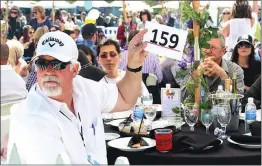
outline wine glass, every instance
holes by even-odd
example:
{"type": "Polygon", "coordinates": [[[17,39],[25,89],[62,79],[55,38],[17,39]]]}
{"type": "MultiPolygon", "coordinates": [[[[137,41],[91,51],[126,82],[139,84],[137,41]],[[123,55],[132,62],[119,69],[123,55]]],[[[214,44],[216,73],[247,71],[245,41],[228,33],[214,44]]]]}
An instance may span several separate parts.
{"type": "Polygon", "coordinates": [[[219,137],[222,139],[226,139],[228,136],[224,133],[226,133],[226,127],[229,123],[231,119],[231,111],[229,103],[220,103],[219,105],[218,103],[217,110],[217,117],[218,121],[220,124],[221,125],[223,134],[219,137]]]}
{"type": "Polygon", "coordinates": [[[146,106],[154,104],[153,103],[153,97],[151,93],[147,94],[149,95],[143,95],[142,98],[142,103],[146,106]]]}
{"type": "Polygon", "coordinates": [[[196,104],[192,103],[187,103],[185,106],[184,115],[186,123],[190,126],[190,130],[193,131],[194,131],[194,126],[196,123],[198,119],[198,106],[196,104]]]}
{"type": "Polygon", "coordinates": [[[205,125],[206,129],[206,134],[210,133],[209,132],[209,128],[212,123],[214,119],[214,115],[212,111],[212,109],[201,109],[201,120],[203,125],[205,125]]]}
{"type": "Polygon", "coordinates": [[[152,123],[156,116],[157,111],[156,110],[155,106],[151,105],[149,106],[145,106],[144,111],[145,116],[147,119],[148,121],[149,119],[150,124],[149,128],[151,131],[152,127],[152,123]]]}

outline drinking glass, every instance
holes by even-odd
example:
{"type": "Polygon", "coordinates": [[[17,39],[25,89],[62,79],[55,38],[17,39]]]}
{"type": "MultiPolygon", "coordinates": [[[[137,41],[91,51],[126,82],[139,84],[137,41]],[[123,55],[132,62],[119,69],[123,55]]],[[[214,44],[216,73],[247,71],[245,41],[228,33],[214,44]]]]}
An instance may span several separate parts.
{"type": "Polygon", "coordinates": [[[203,125],[205,125],[206,129],[206,134],[210,133],[209,132],[209,128],[212,123],[214,119],[214,115],[212,111],[212,109],[201,109],[201,120],[203,125]]]}
{"type": "Polygon", "coordinates": [[[194,131],[194,126],[196,123],[198,119],[198,106],[196,104],[192,103],[189,103],[185,105],[184,115],[186,123],[190,126],[190,130],[193,131],[194,131]]]}
{"type": "Polygon", "coordinates": [[[218,121],[220,124],[222,128],[223,134],[219,137],[222,139],[226,139],[227,137],[226,132],[226,128],[229,123],[231,119],[231,111],[229,103],[220,103],[219,105],[218,103],[217,110],[217,117],[218,121]]]}
{"type": "Polygon", "coordinates": [[[142,102],[145,106],[150,105],[154,104],[153,103],[153,97],[151,93],[150,93],[147,95],[142,96],[142,102]]]}
{"type": "Polygon", "coordinates": [[[157,111],[156,110],[155,106],[151,105],[152,106],[145,106],[144,111],[145,117],[146,115],[147,120],[149,120],[150,124],[149,128],[151,131],[152,127],[152,123],[156,116],[157,111]]]}

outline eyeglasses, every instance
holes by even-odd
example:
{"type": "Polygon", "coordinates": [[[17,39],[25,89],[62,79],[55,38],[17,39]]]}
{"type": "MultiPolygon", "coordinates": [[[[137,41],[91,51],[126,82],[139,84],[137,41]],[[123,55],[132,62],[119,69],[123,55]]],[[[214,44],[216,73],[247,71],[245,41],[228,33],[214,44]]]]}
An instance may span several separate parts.
{"type": "Polygon", "coordinates": [[[11,14],[17,14],[19,13],[15,11],[11,11],[11,14]]]}
{"type": "Polygon", "coordinates": [[[224,12],[221,14],[225,15],[229,15],[231,13],[229,12],[224,12]]]}
{"type": "Polygon", "coordinates": [[[237,46],[237,48],[251,48],[252,47],[251,44],[245,43],[239,43],[237,46]]]}
{"type": "Polygon", "coordinates": [[[222,49],[222,48],[210,47],[209,49],[212,51],[220,49],[222,49]]]}
{"type": "Polygon", "coordinates": [[[32,12],[33,14],[37,14],[37,12],[32,12]]]}
{"type": "Polygon", "coordinates": [[[113,58],[118,55],[116,52],[111,51],[109,54],[108,53],[103,53],[100,55],[98,56],[102,58],[107,58],[108,56],[108,54],[111,58],[113,58]]]}
{"type": "Polygon", "coordinates": [[[54,70],[61,70],[65,69],[67,65],[71,63],[72,62],[62,62],[58,60],[49,61],[42,59],[37,59],[35,62],[36,67],[40,69],[41,70],[46,70],[50,64],[54,70]]]}
{"type": "Polygon", "coordinates": [[[33,34],[34,32],[35,31],[31,31],[30,33],[29,31],[29,34],[33,34]]]}

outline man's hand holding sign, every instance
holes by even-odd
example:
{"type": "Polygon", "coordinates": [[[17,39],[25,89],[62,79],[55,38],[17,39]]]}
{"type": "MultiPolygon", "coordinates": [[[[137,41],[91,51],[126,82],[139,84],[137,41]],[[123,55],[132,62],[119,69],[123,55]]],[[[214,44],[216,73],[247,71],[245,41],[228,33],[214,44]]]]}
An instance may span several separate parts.
{"type": "Polygon", "coordinates": [[[145,27],[148,31],[144,36],[143,41],[148,43],[146,48],[145,49],[146,51],[165,56],[173,59],[180,60],[182,59],[183,52],[188,32],[184,30],[176,29],[176,28],[163,25],[157,23],[149,22],[147,20],[145,27]]]}

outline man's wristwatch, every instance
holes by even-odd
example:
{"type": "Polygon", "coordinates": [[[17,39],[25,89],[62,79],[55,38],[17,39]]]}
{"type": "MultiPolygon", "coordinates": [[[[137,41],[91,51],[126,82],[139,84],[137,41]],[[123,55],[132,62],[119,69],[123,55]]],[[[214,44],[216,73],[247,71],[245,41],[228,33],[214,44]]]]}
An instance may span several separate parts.
{"type": "Polygon", "coordinates": [[[127,70],[131,72],[136,72],[134,73],[139,72],[142,70],[142,66],[139,67],[134,69],[133,68],[129,68],[127,65],[127,70]]]}

